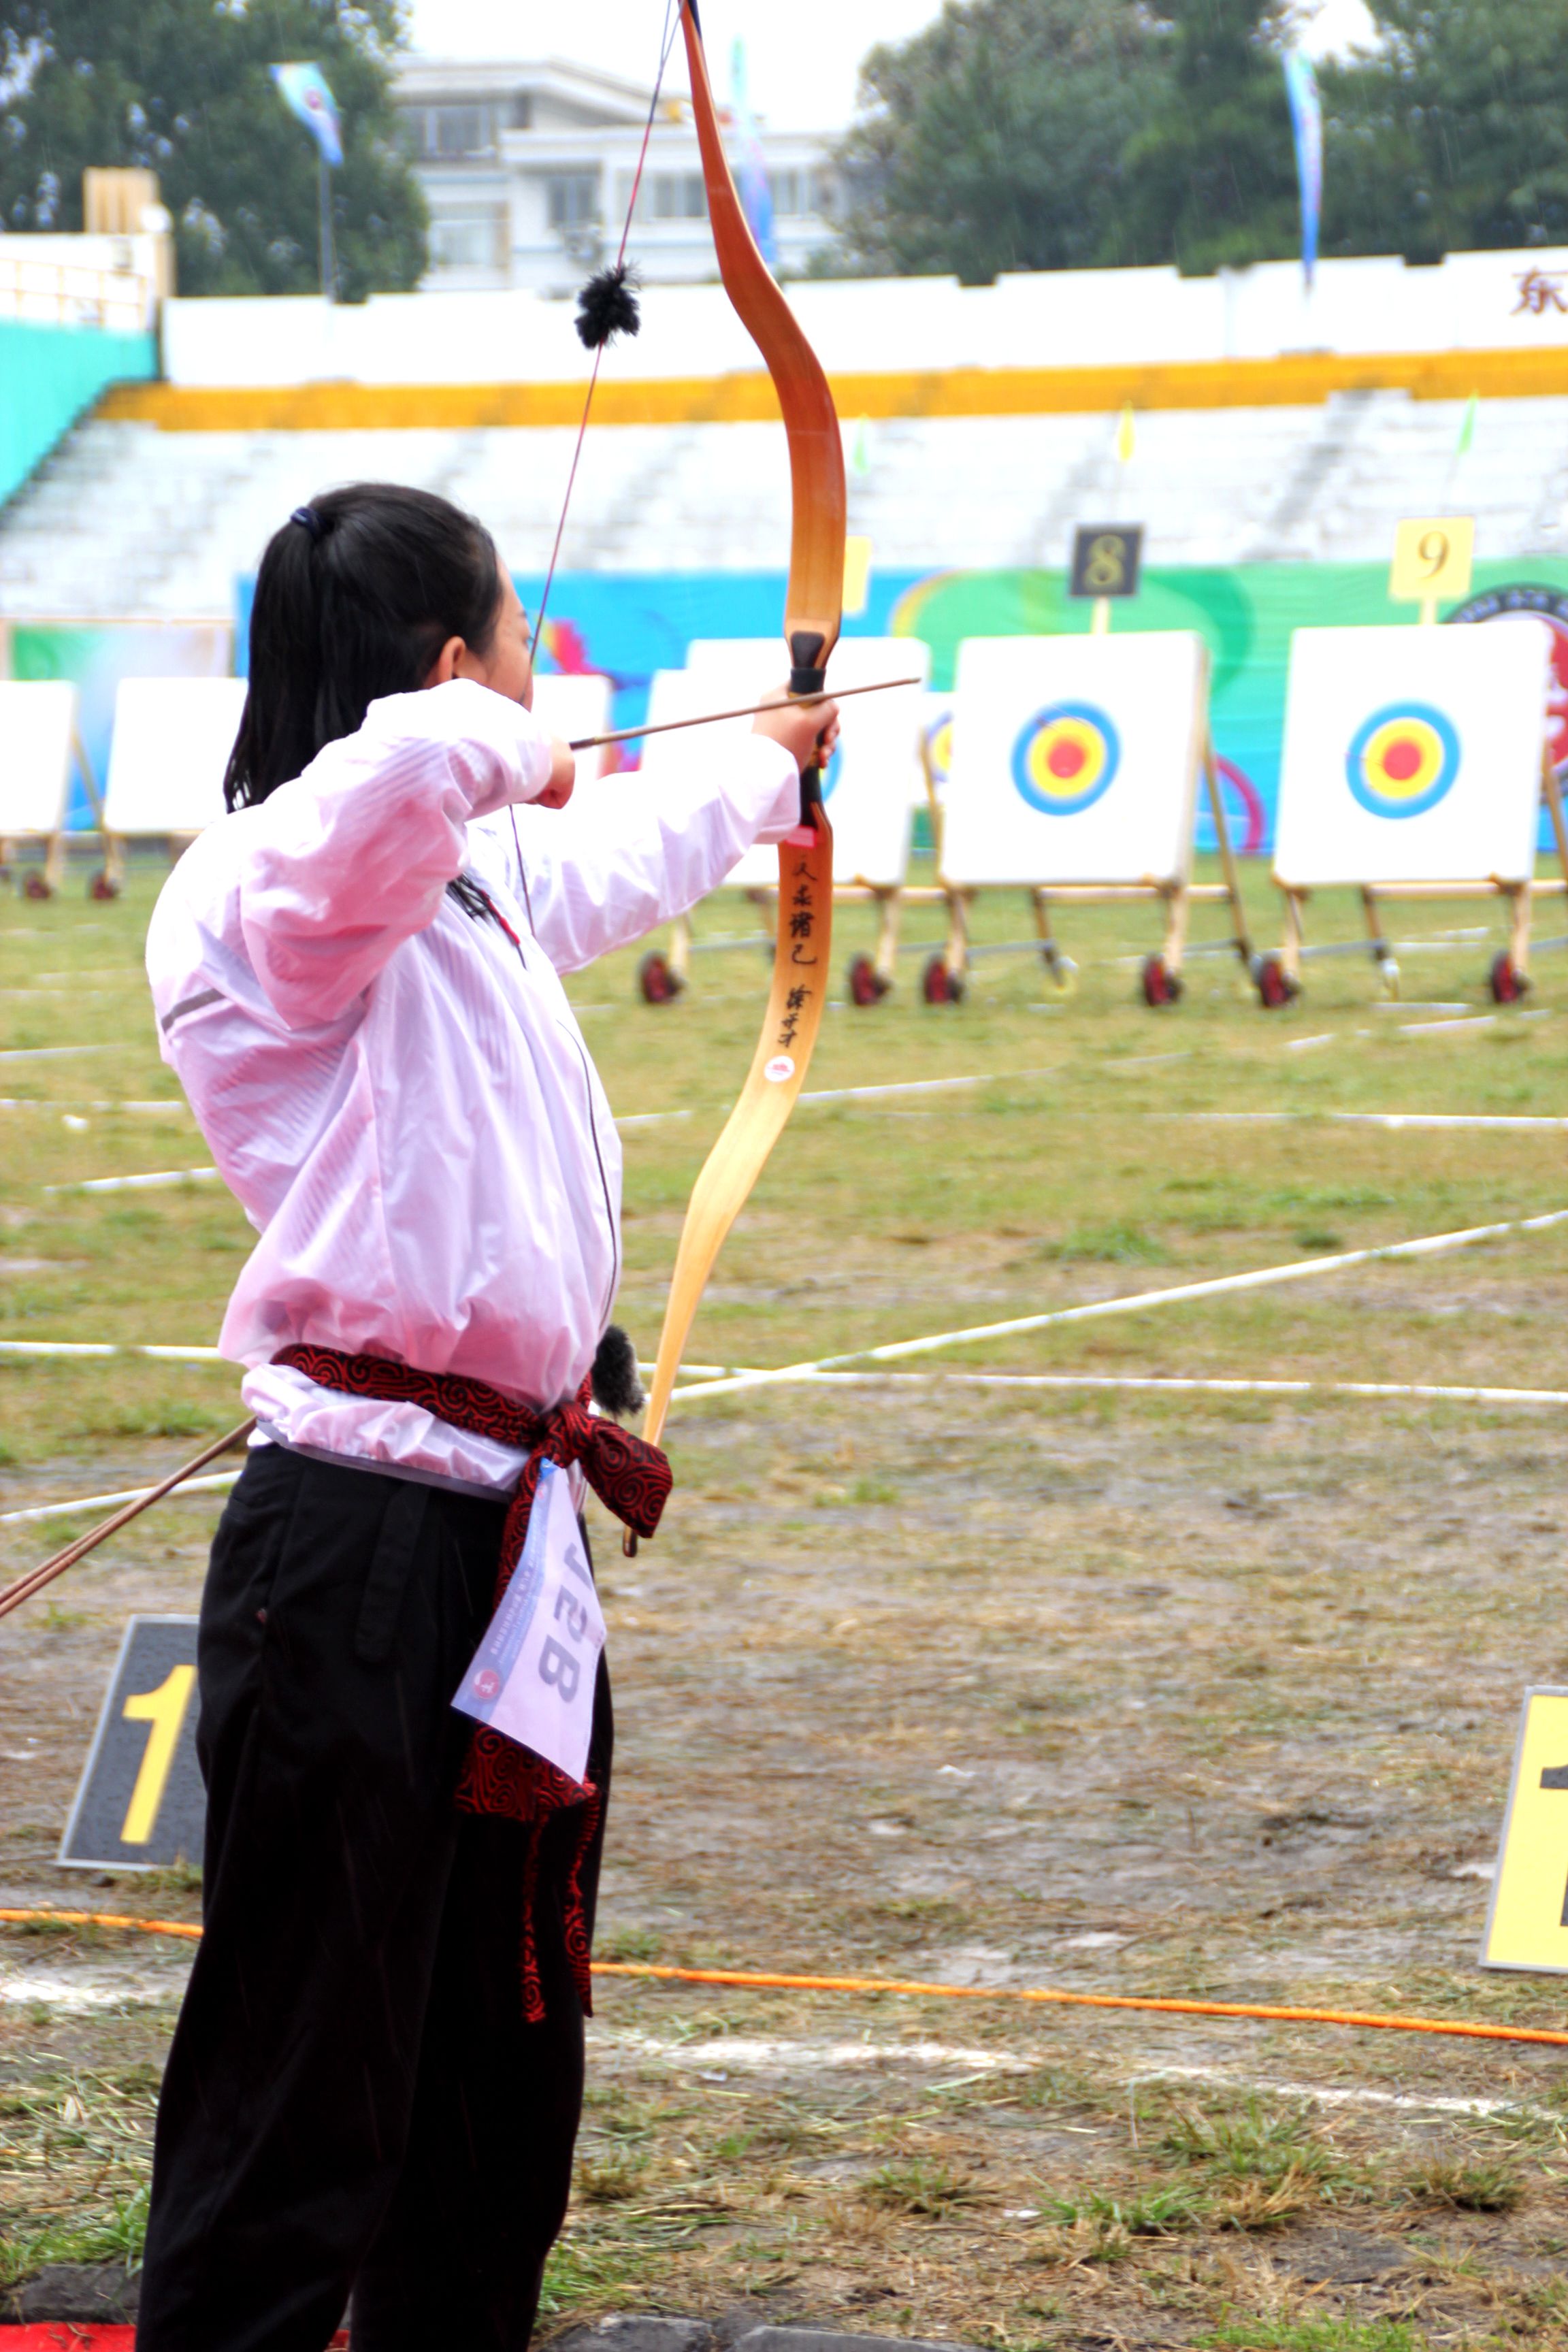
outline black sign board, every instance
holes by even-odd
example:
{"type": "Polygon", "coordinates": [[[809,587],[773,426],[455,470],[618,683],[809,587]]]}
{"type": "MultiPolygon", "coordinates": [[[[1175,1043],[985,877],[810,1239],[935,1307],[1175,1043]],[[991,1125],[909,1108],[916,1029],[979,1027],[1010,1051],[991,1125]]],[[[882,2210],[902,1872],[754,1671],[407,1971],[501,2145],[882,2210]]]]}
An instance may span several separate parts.
{"type": "Polygon", "coordinates": [[[1100,600],[1136,596],[1139,589],[1143,532],[1143,525],[1106,525],[1079,526],[1075,530],[1068,590],[1070,598],[1100,600]]]}
{"type": "Polygon", "coordinates": [[[122,1870],[165,1867],[180,1861],[200,1863],[203,1844],[205,1790],[195,1755],[197,1620],[193,1616],[134,1616],[129,1620],[61,1845],[61,1864],[122,1870]]]}

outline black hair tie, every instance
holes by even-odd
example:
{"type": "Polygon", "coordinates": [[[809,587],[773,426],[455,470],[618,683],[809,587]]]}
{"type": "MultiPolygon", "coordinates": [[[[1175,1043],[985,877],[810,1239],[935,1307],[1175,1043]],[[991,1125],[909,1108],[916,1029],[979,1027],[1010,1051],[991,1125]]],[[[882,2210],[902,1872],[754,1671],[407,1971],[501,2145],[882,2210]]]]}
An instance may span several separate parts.
{"type": "Polygon", "coordinates": [[[304,528],[313,541],[320,541],[323,527],[321,518],[312,506],[303,505],[295,509],[290,515],[290,521],[304,528]]]}

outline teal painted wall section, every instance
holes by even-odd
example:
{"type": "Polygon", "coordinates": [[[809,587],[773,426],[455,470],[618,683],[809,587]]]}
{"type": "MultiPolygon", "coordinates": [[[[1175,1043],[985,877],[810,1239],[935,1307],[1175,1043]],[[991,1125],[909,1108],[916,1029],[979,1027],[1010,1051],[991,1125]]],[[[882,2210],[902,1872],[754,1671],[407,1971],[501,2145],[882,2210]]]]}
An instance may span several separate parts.
{"type": "Polygon", "coordinates": [[[10,499],[74,421],[112,381],[152,379],[157,373],[156,340],[153,333],[133,334],[0,320],[0,505],[10,499]]]}

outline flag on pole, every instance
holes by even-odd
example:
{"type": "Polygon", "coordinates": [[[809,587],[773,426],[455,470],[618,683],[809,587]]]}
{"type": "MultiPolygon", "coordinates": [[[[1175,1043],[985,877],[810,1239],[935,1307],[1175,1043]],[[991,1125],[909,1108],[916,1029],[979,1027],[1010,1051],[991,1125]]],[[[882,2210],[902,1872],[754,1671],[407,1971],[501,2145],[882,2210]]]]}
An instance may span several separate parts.
{"type": "Polygon", "coordinates": [[[739,146],[737,182],[742,205],[757,247],[769,268],[776,270],[778,257],[774,232],[773,197],[758,131],[749,102],[744,41],[738,36],[732,45],[731,65],[732,110],[739,146]]]}
{"type": "Polygon", "coordinates": [[[343,159],[340,118],[333,97],[319,66],[310,61],[276,64],[269,70],[286,106],[314,137],[323,161],[333,168],[342,165],[343,159]]]}
{"type": "Polygon", "coordinates": [[[1318,248],[1322,183],[1322,132],[1321,104],[1311,61],[1299,47],[1286,51],[1283,65],[1294,140],[1300,206],[1301,258],[1305,286],[1310,291],[1313,286],[1318,248]]]}
{"type": "Polygon", "coordinates": [[[1135,429],[1133,410],[1130,403],[1125,404],[1121,412],[1115,443],[1116,456],[1121,463],[1125,464],[1131,460],[1135,448],[1135,429]]]}
{"type": "Polygon", "coordinates": [[[1459,430],[1455,454],[1456,461],[1467,455],[1473,442],[1479,406],[1479,394],[1473,391],[1466,404],[1459,430]]]}

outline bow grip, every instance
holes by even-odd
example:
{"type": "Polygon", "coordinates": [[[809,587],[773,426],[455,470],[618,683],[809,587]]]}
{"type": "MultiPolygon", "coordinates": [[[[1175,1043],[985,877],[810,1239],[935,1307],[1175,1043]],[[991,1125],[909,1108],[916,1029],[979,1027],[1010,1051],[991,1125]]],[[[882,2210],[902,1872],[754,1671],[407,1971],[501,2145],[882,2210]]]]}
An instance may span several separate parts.
{"type": "MultiPolygon", "coordinates": [[[[818,632],[795,631],[788,639],[792,661],[788,691],[796,696],[818,695],[825,689],[824,638],[818,632]]],[[[821,766],[815,761],[801,772],[801,824],[816,829],[823,807],[821,766]]]]}

